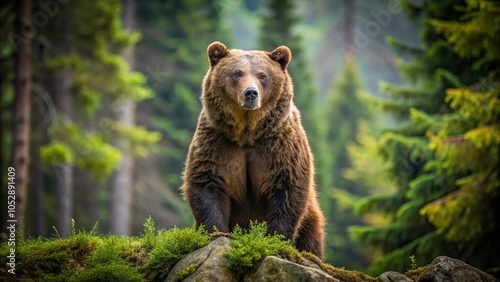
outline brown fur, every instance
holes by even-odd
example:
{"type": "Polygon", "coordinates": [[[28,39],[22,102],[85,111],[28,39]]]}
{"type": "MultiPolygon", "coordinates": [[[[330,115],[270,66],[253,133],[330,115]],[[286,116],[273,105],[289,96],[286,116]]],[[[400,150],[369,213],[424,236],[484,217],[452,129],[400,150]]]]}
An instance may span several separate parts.
{"type": "Polygon", "coordinates": [[[209,231],[215,226],[220,232],[230,232],[235,225],[248,227],[250,220],[267,221],[269,234],[276,232],[285,235],[297,247],[323,257],[324,219],[317,200],[314,179],[313,157],[302,126],[299,112],[292,102],[293,94],[292,82],[286,68],[291,59],[291,51],[283,45],[272,52],[256,51],[228,50],[222,43],[214,42],[207,49],[210,67],[203,81],[202,108],[196,131],[189,150],[184,176],[183,192],[192,209],[197,226],[203,223],[209,231]],[[255,99],[246,94],[249,87],[259,93],[255,99]]]}

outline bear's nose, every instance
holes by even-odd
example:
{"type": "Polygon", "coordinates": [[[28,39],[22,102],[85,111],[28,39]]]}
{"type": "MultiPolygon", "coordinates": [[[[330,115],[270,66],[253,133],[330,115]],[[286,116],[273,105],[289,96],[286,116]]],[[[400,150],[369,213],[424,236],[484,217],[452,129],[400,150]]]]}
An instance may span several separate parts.
{"type": "Polygon", "coordinates": [[[253,101],[254,100],[258,97],[258,90],[254,87],[249,87],[244,91],[245,98],[253,101]]]}

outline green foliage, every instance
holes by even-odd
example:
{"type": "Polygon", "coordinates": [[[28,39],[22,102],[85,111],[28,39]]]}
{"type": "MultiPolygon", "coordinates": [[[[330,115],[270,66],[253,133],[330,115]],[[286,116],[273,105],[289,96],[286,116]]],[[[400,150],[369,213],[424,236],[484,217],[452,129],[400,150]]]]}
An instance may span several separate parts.
{"type": "Polygon", "coordinates": [[[137,269],[127,265],[123,264],[118,264],[112,263],[110,264],[98,265],[94,267],[85,269],[79,272],[68,280],[71,282],[74,281],[98,282],[102,281],[119,282],[131,282],[146,281],[142,276],[137,269]]]}
{"type": "Polygon", "coordinates": [[[132,256],[131,252],[139,247],[139,245],[135,240],[134,243],[130,237],[120,237],[111,235],[106,238],[107,239],[99,244],[99,248],[96,249],[86,261],[88,267],[95,267],[101,264],[119,264],[128,258],[132,256]]]}
{"type": "MultiPolygon", "coordinates": [[[[189,253],[208,244],[211,239],[203,227],[197,229],[193,228],[158,230],[150,216],[144,224],[144,233],[138,237],[103,235],[97,235],[97,223],[89,232],[76,230],[74,220],[71,235],[67,238],[55,238],[47,239],[37,238],[23,239],[17,236],[16,253],[16,276],[0,270],[0,281],[55,281],[59,282],[72,281],[164,281],[166,275],[177,261],[189,253]]],[[[248,231],[237,227],[230,236],[233,246],[229,252],[221,254],[228,259],[228,264],[241,278],[260,263],[268,255],[280,256],[298,264],[309,266],[313,263],[340,281],[352,282],[377,281],[377,279],[357,271],[350,271],[322,263],[317,257],[310,253],[304,252],[299,253],[282,235],[268,235],[266,223],[252,222],[248,231]]],[[[8,239],[5,234],[0,234],[0,263],[5,265],[9,252],[8,239]]],[[[178,282],[194,274],[199,265],[192,264],[179,272],[178,282]]],[[[196,281],[202,281],[199,276],[196,281]]]]}
{"type": "MultiPolygon", "coordinates": [[[[95,229],[89,232],[81,231],[78,232],[74,231],[71,237],[60,239],[46,239],[38,238],[23,240],[21,236],[16,237],[16,250],[17,259],[16,266],[16,275],[22,278],[29,278],[35,280],[44,280],[45,275],[48,275],[57,281],[56,276],[60,276],[62,281],[69,279],[69,270],[75,268],[83,267],[86,259],[98,246],[101,240],[95,234],[95,229]]],[[[5,265],[7,261],[6,257],[9,252],[9,247],[6,241],[4,241],[0,250],[2,254],[2,264],[5,265]]],[[[4,276],[3,281],[9,281],[4,276]]]]}
{"type": "Polygon", "coordinates": [[[175,228],[159,233],[156,246],[151,252],[150,256],[144,267],[148,270],[147,279],[155,281],[163,281],[176,262],[191,252],[208,244],[210,239],[206,230],[202,227],[197,229],[193,228],[175,228]]]}
{"type": "Polygon", "coordinates": [[[149,146],[159,140],[158,133],[149,132],[142,127],[125,126],[106,128],[102,127],[103,112],[119,111],[121,107],[152,97],[152,91],[145,87],[146,78],[140,73],[131,71],[123,56],[124,49],[138,41],[140,33],[128,33],[123,27],[121,21],[121,2],[113,0],[102,0],[95,3],[83,3],[72,2],[61,7],[61,13],[57,13],[42,31],[44,38],[50,42],[57,42],[60,47],[60,51],[50,53],[35,65],[42,74],[42,88],[50,93],[59,93],[54,97],[57,105],[59,99],[72,100],[78,107],[65,110],[81,114],[83,118],[68,112],[61,113],[57,119],[53,119],[49,127],[49,142],[41,148],[42,160],[49,165],[57,165],[66,163],[78,165],[81,169],[89,171],[95,178],[104,178],[114,171],[121,159],[121,151],[110,144],[112,130],[116,130],[124,140],[130,139],[133,147],[141,156],[145,155],[149,146]],[[61,30],[62,25],[72,32],[51,32],[55,30],[61,30]],[[61,86],[61,77],[67,77],[66,85],[61,86]]]}
{"type": "Polygon", "coordinates": [[[141,238],[142,249],[143,248],[149,251],[150,250],[157,244],[157,234],[158,232],[155,226],[155,222],[150,215],[146,220],[143,226],[144,226],[144,233],[140,234],[143,235],[139,238],[141,238]]]}
{"type": "MultiPolygon", "coordinates": [[[[19,236],[16,243],[16,278],[21,280],[62,281],[143,281],[148,280],[163,281],[172,266],[180,259],[189,253],[208,244],[211,239],[203,228],[197,229],[191,228],[164,230],[157,230],[152,219],[148,218],[145,224],[144,234],[139,237],[115,236],[111,235],[105,236],[97,234],[97,224],[89,231],[77,231],[73,222],[73,230],[71,235],[67,238],[42,239],[42,238],[23,239],[19,236]]],[[[7,256],[10,252],[6,235],[1,235],[0,240],[1,245],[0,250],[1,255],[0,262],[5,265],[8,260],[7,256]]],[[[4,272],[0,272],[0,280],[8,282],[11,274],[4,272]]],[[[197,266],[191,266],[185,270],[186,277],[195,270],[197,266]]]]}
{"type": "Polygon", "coordinates": [[[114,123],[110,120],[110,124],[114,125],[114,128],[120,137],[125,139],[129,141],[128,144],[129,147],[125,149],[135,156],[142,157],[147,156],[151,151],[150,147],[154,145],[161,140],[161,136],[159,132],[153,132],[149,131],[143,126],[126,126],[121,123],[114,123]]]}
{"type": "Polygon", "coordinates": [[[267,234],[267,224],[253,221],[250,225],[250,229],[246,230],[238,226],[236,226],[230,236],[233,246],[228,252],[223,253],[223,255],[228,261],[229,268],[233,270],[239,277],[242,277],[257,266],[264,258],[271,255],[280,257],[285,256],[296,256],[298,252],[283,235],[276,234],[272,235],[267,234]]]}
{"type": "Polygon", "coordinates": [[[468,0],[466,7],[459,7],[464,13],[463,22],[447,21],[437,19],[431,20],[431,24],[435,27],[437,31],[444,34],[448,42],[452,46],[454,51],[462,57],[482,57],[480,61],[482,65],[486,61],[494,60],[500,53],[500,46],[497,44],[500,40],[500,13],[498,4],[494,1],[480,0],[468,0]]]}
{"type": "MultiPolygon", "coordinates": [[[[463,58],[472,58],[476,60],[475,66],[488,72],[471,86],[447,89],[445,100],[455,112],[442,116],[440,126],[437,130],[426,132],[430,140],[430,147],[435,153],[435,159],[427,164],[426,168],[442,175],[455,184],[456,189],[448,191],[423,207],[420,211],[448,241],[461,244],[480,244],[492,241],[499,227],[495,219],[498,214],[498,208],[500,186],[499,173],[500,161],[499,157],[500,137],[500,86],[498,82],[499,66],[491,61],[499,59],[498,48],[500,37],[495,33],[499,26],[491,27],[490,22],[500,22],[500,6],[496,3],[485,1],[467,1],[467,6],[463,9],[465,21],[458,23],[443,21],[432,21],[438,31],[443,33],[455,52],[463,58]],[[468,42],[464,38],[476,40],[468,42]]],[[[497,273],[500,262],[495,255],[485,256],[470,255],[464,250],[466,259],[481,261],[481,267],[488,267],[497,273]]],[[[493,253],[487,244],[482,251],[476,252],[493,253]]]]}
{"type": "MultiPolygon", "coordinates": [[[[499,37],[493,32],[499,27],[489,28],[485,20],[495,22],[500,20],[498,4],[488,1],[446,1],[440,2],[424,1],[423,6],[406,6],[414,12],[422,13],[425,23],[421,34],[425,46],[404,70],[411,84],[401,87],[383,86],[390,98],[378,102],[385,111],[399,117],[409,118],[399,128],[388,130],[382,134],[378,140],[379,151],[386,164],[388,178],[397,185],[397,191],[393,195],[369,198],[362,201],[358,207],[361,212],[375,212],[389,215],[391,219],[390,226],[351,227],[352,236],[384,253],[372,266],[372,272],[379,272],[385,269],[404,271],[409,265],[403,261],[411,255],[419,256],[419,260],[429,261],[436,255],[445,254],[456,257],[480,267],[495,271],[500,262],[491,248],[499,228],[494,218],[498,213],[498,169],[499,165],[498,150],[500,143],[499,110],[498,65],[492,61],[498,60],[499,37]]],[[[399,50],[404,51],[403,44],[398,45],[399,50]]]]}
{"type": "Polygon", "coordinates": [[[48,144],[40,149],[40,153],[41,157],[47,164],[51,165],[55,165],[63,163],[74,163],[74,156],[72,152],[71,148],[64,143],[57,141],[55,141],[49,144],[48,144]]]}
{"type": "Polygon", "coordinates": [[[44,162],[50,165],[55,165],[67,163],[78,165],[81,168],[90,171],[95,178],[102,178],[109,175],[117,166],[121,159],[121,155],[120,151],[104,141],[102,134],[92,134],[83,132],[74,122],[66,121],[52,126],[50,133],[54,141],[43,146],[40,150],[41,157],[44,162]]]}
{"type": "Polygon", "coordinates": [[[436,160],[428,163],[427,168],[446,175],[455,182],[458,188],[455,192],[446,194],[422,208],[421,214],[427,216],[430,222],[436,226],[439,232],[444,233],[448,240],[458,242],[466,242],[470,241],[491,227],[489,223],[494,217],[494,212],[489,207],[498,197],[500,184],[498,172],[499,163],[500,131],[500,112],[498,108],[500,101],[500,88],[497,83],[493,83],[485,92],[472,91],[467,88],[447,89],[447,100],[458,115],[458,118],[467,120],[466,126],[458,127],[455,120],[443,117],[442,126],[436,133],[430,131],[427,133],[431,141],[430,146],[436,153],[436,160]]]}
{"type": "MultiPolygon", "coordinates": [[[[374,177],[367,180],[366,170],[358,173],[355,169],[364,169],[360,166],[368,166],[370,171],[377,173],[373,168],[373,157],[367,161],[368,154],[352,152],[356,146],[360,146],[361,126],[365,125],[363,142],[369,142],[369,133],[366,127],[374,123],[367,122],[371,115],[367,102],[361,90],[361,83],[354,58],[350,57],[345,62],[344,68],[340,76],[335,80],[324,107],[322,119],[329,125],[324,134],[324,140],[323,155],[327,156],[328,160],[324,162],[323,173],[327,175],[322,184],[323,195],[321,204],[328,220],[327,229],[326,259],[334,264],[354,268],[361,269],[367,266],[369,258],[359,242],[352,240],[347,233],[347,226],[363,224],[364,219],[355,212],[355,205],[361,198],[369,194],[368,187],[375,186],[374,177]]],[[[373,126],[371,130],[376,131],[373,126]]]]}

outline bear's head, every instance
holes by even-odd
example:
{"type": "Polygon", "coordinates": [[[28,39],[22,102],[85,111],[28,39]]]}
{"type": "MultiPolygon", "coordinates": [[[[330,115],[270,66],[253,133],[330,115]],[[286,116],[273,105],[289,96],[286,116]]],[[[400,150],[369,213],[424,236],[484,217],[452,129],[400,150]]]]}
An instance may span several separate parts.
{"type": "Polygon", "coordinates": [[[285,46],[280,46],[271,52],[259,51],[244,51],[236,49],[227,49],[225,45],[219,42],[214,42],[208,46],[207,50],[210,66],[209,74],[210,76],[208,83],[215,88],[216,91],[224,95],[234,106],[242,110],[263,110],[268,111],[273,108],[283,91],[285,83],[290,80],[287,73],[286,69],[291,59],[291,52],[289,48],[285,46]]]}

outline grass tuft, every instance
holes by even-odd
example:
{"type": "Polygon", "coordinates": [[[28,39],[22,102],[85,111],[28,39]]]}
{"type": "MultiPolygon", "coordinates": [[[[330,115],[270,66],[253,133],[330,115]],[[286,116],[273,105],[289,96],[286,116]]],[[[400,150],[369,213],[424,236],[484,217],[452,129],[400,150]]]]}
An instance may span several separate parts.
{"type": "Polygon", "coordinates": [[[267,256],[273,255],[278,257],[289,256],[297,256],[298,252],[283,235],[267,235],[267,224],[265,223],[251,222],[250,227],[247,231],[238,226],[234,229],[230,236],[233,246],[228,252],[223,253],[223,256],[228,260],[229,268],[241,278],[257,267],[262,260],[267,256]]]}
{"type": "Polygon", "coordinates": [[[164,281],[170,271],[177,261],[178,261],[188,254],[206,245],[210,242],[210,238],[204,227],[196,228],[174,228],[167,231],[160,232],[157,238],[157,242],[156,247],[152,250],[148,260],[144,267],[147,271],[146,278],[153,281],[164,281]]]}

